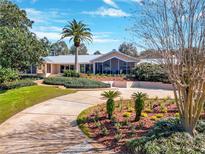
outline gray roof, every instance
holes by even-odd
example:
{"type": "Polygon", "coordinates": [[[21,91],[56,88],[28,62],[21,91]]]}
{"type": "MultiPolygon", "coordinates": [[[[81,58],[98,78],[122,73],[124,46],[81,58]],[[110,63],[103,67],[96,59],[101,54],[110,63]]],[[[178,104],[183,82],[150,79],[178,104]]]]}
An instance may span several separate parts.
{"type": "MultiPolygon", "coordinates": [[[[44,61],[48,63],[57,64],[73,64],[75,61],[75,55],[61,55],[59,56],[48,56],[43,58],[44,61]]],[[[90,63],[90,61],[99,57],[103,55],[78,55],[78,62],[82,64],[83,63],[90,63]]]]}

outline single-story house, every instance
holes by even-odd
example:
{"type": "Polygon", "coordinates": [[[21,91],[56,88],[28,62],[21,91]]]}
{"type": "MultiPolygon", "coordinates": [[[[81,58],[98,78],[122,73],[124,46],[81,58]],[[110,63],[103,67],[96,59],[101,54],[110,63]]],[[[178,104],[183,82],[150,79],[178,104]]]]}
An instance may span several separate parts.
{"type": "MultiPolygon", "coordinates": [[[[98,55],[79,55],[78,58],[78,70],[80,70],[80,73],[84,73],[103,74],[129,74],[132,70],[139,61],[139,60],[135,58],[117,51],[113,51],[106,54],[98,55]]],[[[75,59],[75,55],[63,55],[59,56],[52,56],[44,57],[43,60],[43,64],[37,68],[37,74],[39,74],[46,77],[51,75],[60,74],[64,72],[64,70],[74,70],[75,59]]]]}

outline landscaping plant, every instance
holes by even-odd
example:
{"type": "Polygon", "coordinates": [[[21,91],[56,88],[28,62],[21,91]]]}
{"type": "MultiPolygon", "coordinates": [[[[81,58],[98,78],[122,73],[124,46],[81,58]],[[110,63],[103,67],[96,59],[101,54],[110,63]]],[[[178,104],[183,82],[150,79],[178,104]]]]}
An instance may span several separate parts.
{"type": "Polygon", "coordinates": [[[66,70],[63,72],[63,76],[66,77],[80,77],[80,74],[74,70],[66,70]]]}
{"type": "Polygon", "coordinates": [[[14,70],[9,68],[4,68],[0,66],[0,84],[5,82],[9,82],[19,79],[19,75],[18,75],[17,71],[14,70]]]}
{"type": "Polygon", "coordinates": [[[64,27],[63,30],[62,35],[62,39],[67,38],[69,38],[71,42],[72,40],[74,43],[75,48],[76,46],[75,59],[75,71],[78,72],[79,72],[79,70],[77,66],[78,64],[78,51],[81,44],[81,42],[88,41],[88,42],[92,42],[92,34],[90,28],[85,24],[81,21],[79,21],[79,22],[74,19],[73,21],[69,22],[69,24],[64,27]]]}
{"type": "MultiPolygon", "coordinates": [[[[204,0],[157,0],[153,1],[147,1],[143,4],[144,8],[142,21],[133,24],[139,26],[133,26],[133,32],[138,38],[140,35],[142,41],[137,43],[146,48],[152,48],[153,51],[160,56],[158,63],[162,64],[168,76],[170,82],[173,86],[174,94],[182,125],[184,130],[193,136],[197,134],[195,130],[197,122],[202,112],[205,101],[205,57],[205,19],[205,5],[204,0]]],[[[137,13],[135,17],[133,18],[139,18],[137,13]]]]}
{"type": "Polygon", "coordinates": [[[139,93],[135,93],[131,96],[134,98],[135,104],[135,113],[136,111],[135,121],[139,121],[140,119],[141,114],[144,107],[144,103],[146,96],[146,94],[141,92],[137,92],[139,93]]]}
{"type": "Polygon", "coordinates": [[[104,91],[101,95],[106,98],[108,99],[106,103],[106,107],[108,116],[108,119],[111,119],[115,108],[115,103],[114,98],[118,97],[120,94],[120,92],[118,91],[114,91],[108,90],[110,91],[104,91]]]}

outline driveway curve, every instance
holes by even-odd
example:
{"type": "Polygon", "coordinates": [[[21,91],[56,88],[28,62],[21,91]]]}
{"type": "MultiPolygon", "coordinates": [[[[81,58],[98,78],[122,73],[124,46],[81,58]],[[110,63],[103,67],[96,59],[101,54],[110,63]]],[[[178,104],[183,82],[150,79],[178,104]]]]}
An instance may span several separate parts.
{"type": "MultiPolygon", "coordinates": [[[[79,91],[76,93],[63,96],[52,99],[36,105],[25,110],[17,114],[6,121],[0,125],[0,154],[54,154],[58,153],[61,154],[65,154],[92,153],[90,154],[99,153],[114,153],[100,145],[98,145],[93,141],[89,139],[81,132],[77,126],[76,122],[76,118],[79,113],[83,110],[93,105],[104,102],[100,95],[103,92],[100,90],[90,90],[88,91],[79,91]]],[[[145,89],[125,89],[121,88],[123,89],[118,89],[122,94],[123,99],[128,99],[133,92],[137,92],[139,91],[147,93],[151,97],[157,96],[160,97],[170,96],[173,97],[172,91],[163,90],[145,89]]]]}

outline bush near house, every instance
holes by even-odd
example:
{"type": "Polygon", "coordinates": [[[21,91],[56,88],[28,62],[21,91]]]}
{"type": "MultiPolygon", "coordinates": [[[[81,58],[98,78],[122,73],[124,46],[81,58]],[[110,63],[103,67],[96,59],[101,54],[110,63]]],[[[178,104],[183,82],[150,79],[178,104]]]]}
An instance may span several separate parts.
{"type": "Polygon", "coordinates": [[[19,75],[18,72],[12,69],[8,68],[4,68],[0,66],[0,84],[5,82],[9,82],[19,79],[19,75]]]}
{"type": "Polygon", "coordinates": [[[80,74],[77,72],[73,70],[65,70],[63,74],[64,77],[80,77],[80,74]]]}
{"type": "Polygon", "coordinates": [[[110,87],[110,84],[107,84],[102,82],[91,80],[84,78],[79,78],[63,77],[47,77],[49,78],[45,78],[44,81],[45,84],[54,85],[63,85],[67,88],[106,88],[110,87]]]}
{"type": "Polygon", "coordinates": [[[135,76],[136,79],[140,81],[145,81],[162,82],[169,83],[168,77],[163,68],[162,65],[152,64],[146,63],[141,64],[137,65],[134,71],[133,72],[135,76]]]}
{"type": "Polygon", "coordinates": [[[25,80],[25,79],[38,80],[42,79],[44,78],[38,75],[25,74],[21,74],[19,75],[20,79],[25,80]]]}
{"type": "Polygon", "coordinates": [[[37,84],[35,83],[31,80],[27,79],[28,80],[18,80],[10,82],[5,82],[1,84],[0,85],[0,89],[5,90],[13,89],[23,87],[32,86],[37,84]]]}

